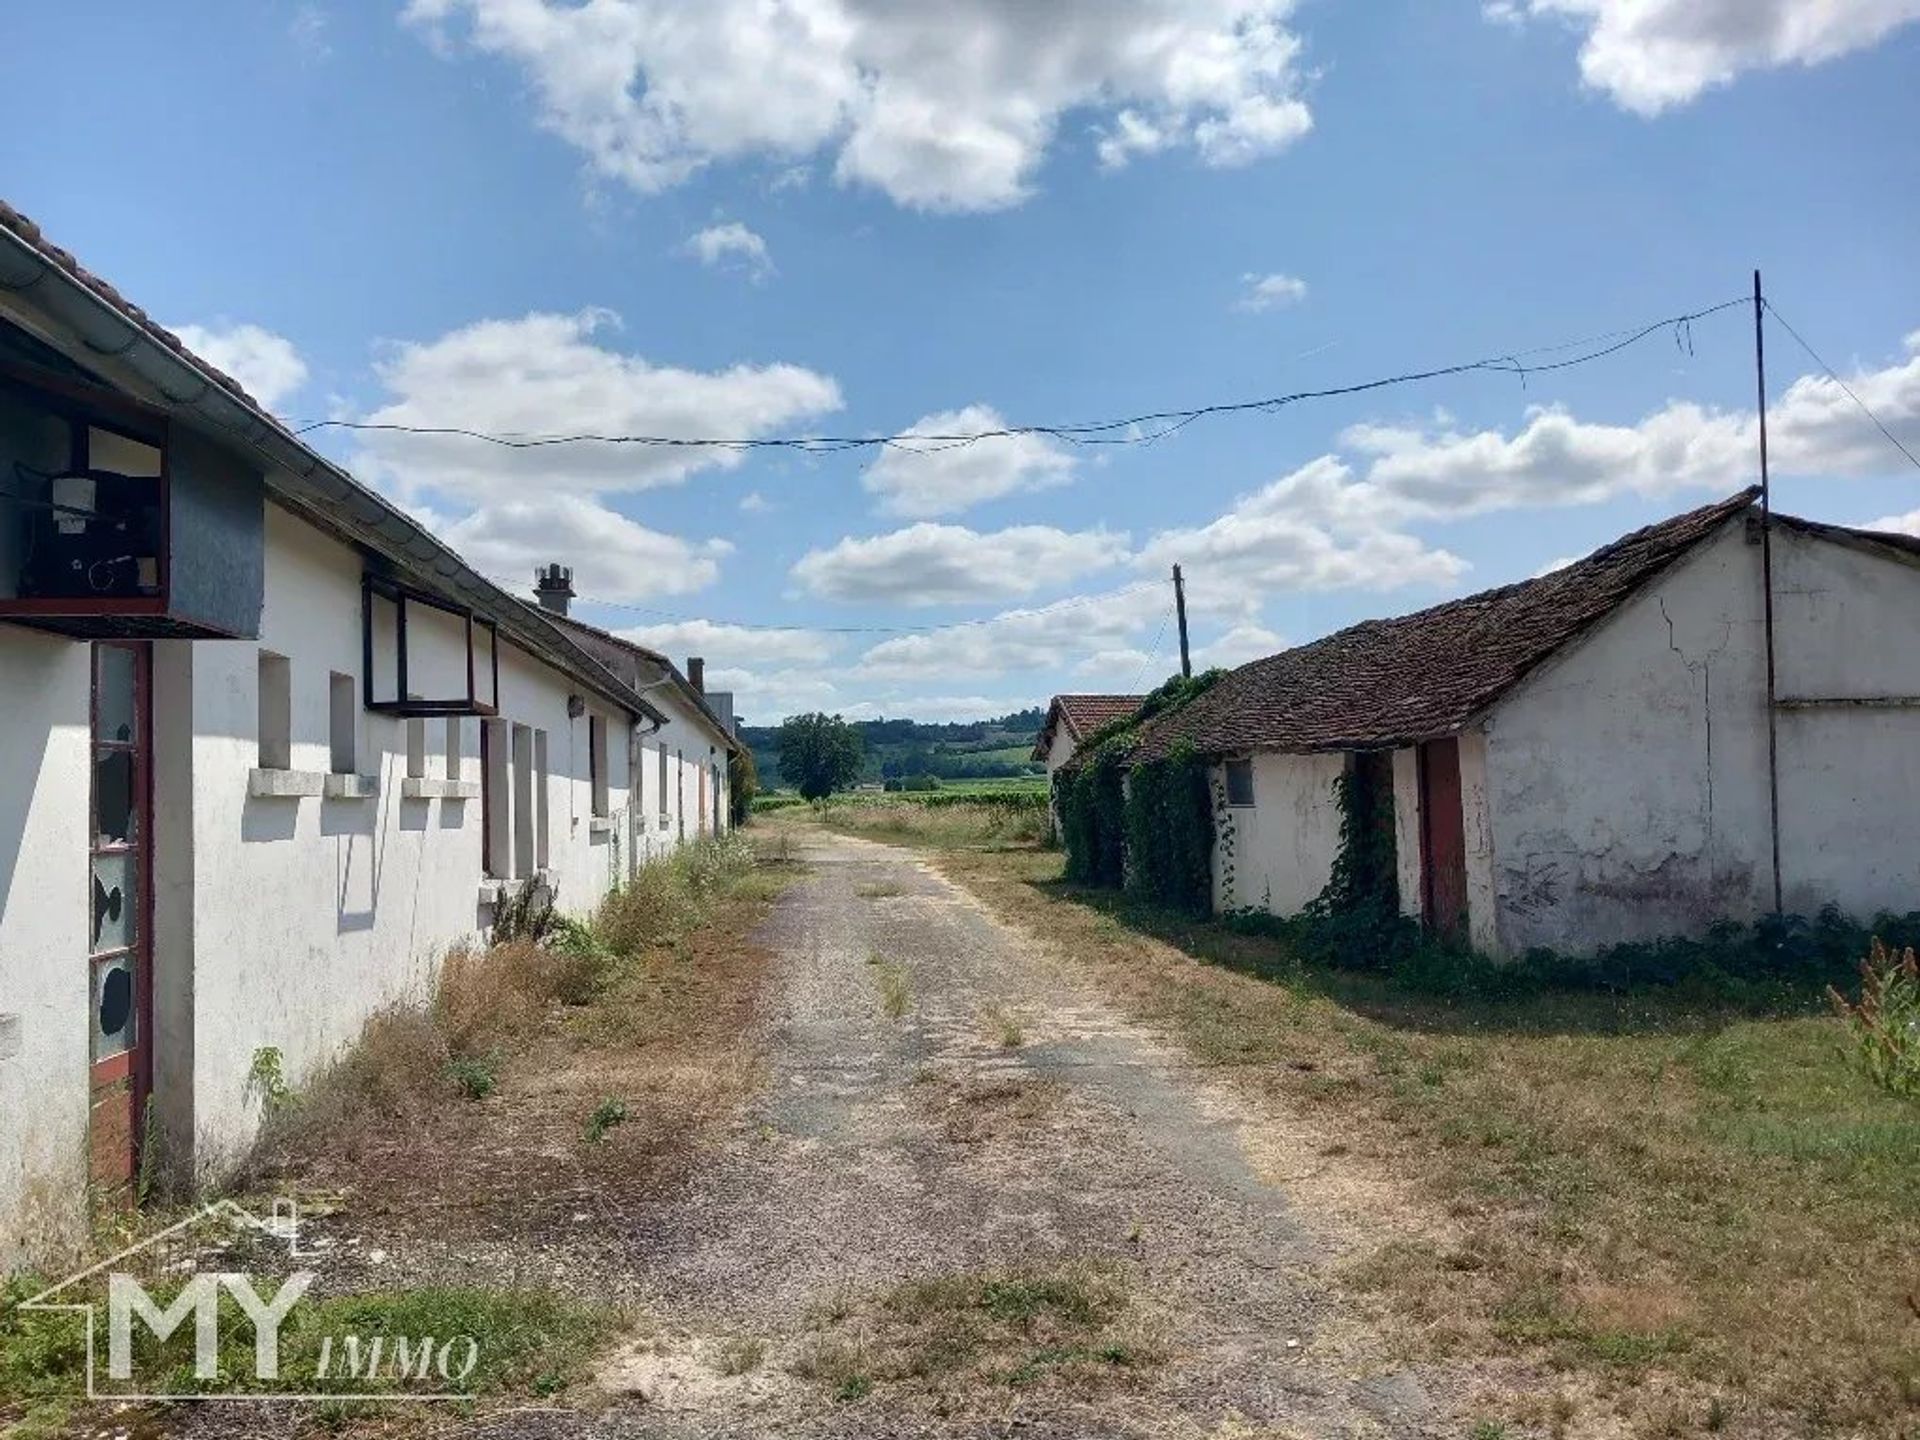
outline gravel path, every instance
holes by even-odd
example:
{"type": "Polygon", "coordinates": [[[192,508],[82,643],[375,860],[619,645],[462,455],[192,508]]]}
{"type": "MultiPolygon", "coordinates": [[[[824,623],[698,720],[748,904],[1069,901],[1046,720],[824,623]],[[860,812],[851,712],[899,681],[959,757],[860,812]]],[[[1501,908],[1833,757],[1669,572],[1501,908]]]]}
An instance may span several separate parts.
{"type": "MultiPolygon", "coordinates": [[[[1326,1276],[1327,1256],[1280,1186],[1261,1179],[1242,1143],[1259,1121],[1230,1093],[1064,972],[1066,968],[907,850],[810,829],[796,831],[807,874],[782,896],[756,939],[776,955],[761,1033],[741,1040],[764,1057],[765,1081],[742,1120],[693,1164],[688,1181],[644,1202],[605,1206],[565,1244],[536,1246],[534,1277],[633,1303],[646,1320],[598,1376],[599,1403],[572,1397],[483,1420],[436,1418],[432,1434],[539,1440],[586,1437],[1216,1436],[1245,1440],[1457,1433],[1411,1374],[1381,1369],[1326,1276]],[[856,1307],[908,1279],[1091,1260],[1115,1267],[1165,1343],[1166,1360],[1104,1387],[985,1385],[958,1400],[892,1384],[845,1403],[788,1368],[833,1311],[856,1307]],[[765,1347],[758,1364],[728,1366],[726,1346],[749,1339],[765,1347]],[[903,981],[904,1006],[886,1004],[888,977],[903,981]]],[[[245,1434],[294,1434],[295,1415],[247,1420],[245,1434]]],[[[226,1434],[220,1415],[200,1414],[194,1434],[226,1434]]]]}
{"type": "Polygon", "coordinates": [[[882,1290],[909,1277],[1092,1257],[1119,1262],[1167,1324],[1172,1358],[1143,1394],[1022,1402],[1011,1417],[1017,1434],[1208,1434],[1225,1422],[1277,1427],[1285,1435],[1420,1434],[1431,1408],[1411,1376],[1349,1377],[1319,1336],[1336,1316],[1316,1246],[1280,1191],[1255,1175],[1237,1137],[1246,1116],[1182,1060],[1057,972],[1028,942],[904,849],[810,831],[804,845],[810,876],[784,895],[760,938],[779,954],[779,996],[770,1008],[769,1080],[747,1124],[694,1175],[691,1190],[634,1217],[627,1243],[643,1254],[674,1341],[616,1361],[609,1383],[647,1401],[600,1416],[597,1433],[838,1435],[1008,1433],[1008,1425],[891,1412],[884,1391],[854,1406],[834,1406],[778,1374],[778,1354],[838,1292],[882,1290]],[[771,1357],[760,1375],[720,1381],[709,1362],[717,1336],[767,1336],[771,1357]],[[899,966],[909,994],[903,1014],[886,1014],[881,972],[899,966]]]}

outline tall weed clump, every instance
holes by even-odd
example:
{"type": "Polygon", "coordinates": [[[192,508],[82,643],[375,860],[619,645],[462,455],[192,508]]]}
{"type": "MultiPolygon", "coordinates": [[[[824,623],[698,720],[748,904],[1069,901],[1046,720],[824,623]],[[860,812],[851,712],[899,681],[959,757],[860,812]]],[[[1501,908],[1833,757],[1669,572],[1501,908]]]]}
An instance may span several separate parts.
{"type": "Polygon", "coordinates": [[[1861,994],[1858,1002],[1849,1002],[1839,990],[1829,986],[1828,997],[1847,1029],[1851,1053],[1868,1077],[1883,1089],[1905,1098],[1920,1098],[1920,962],[1912,945],[1896,952],[1875,937],[1867,958],[1860,963],[1861,994]]]}
{"type": "Polygon", "coordinates": [[[592,928],[597,939],[617,955],[632,955],[650,946],[674,943],[704,922],[714,902],[756,865],[752,844],[736,831],[684,845],[671,856],[641,864],[631,881],[605,899],[592,928]]]}

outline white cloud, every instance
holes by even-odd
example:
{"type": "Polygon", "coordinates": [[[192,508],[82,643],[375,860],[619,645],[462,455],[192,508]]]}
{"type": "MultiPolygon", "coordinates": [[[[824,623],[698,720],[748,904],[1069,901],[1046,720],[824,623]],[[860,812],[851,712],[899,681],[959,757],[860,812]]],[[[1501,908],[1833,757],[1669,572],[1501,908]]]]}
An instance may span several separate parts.
{"type": "Polygon", "coordinates": [[[741,666],[758,664],[813,665],[827,662],[838,648],[835,636],[800,628],[770,628],[750,627],[699,619],[694,619],[622,629],[620,635],[673,657],[701,656],[724,665],[741,666]]]}
{"type": "Polygon", "coordinates": [[[290,340],[256,325],[219,322],[211,326],[187,324],[170,327],[190,351],[239,382],[265,410],[273,412],[305,384],[309,369],[290,340]]]}
{"type": "Polygon", "coordinates": [[[1038,702],[1030,698],[965,694],[915,695],[885,688],[846,690],[817,669],[785,669],[766,672],[741,668],[708,669],[709,689],[733,692],[736,711],[746,724],[773,725],[790,715],[818,710],[842,715],[846,719],[910,718],[929,723],[976,720],[1004,715],[1038,702]]]}
{"type": "Polygon", "coordinates": [[[733,549],[724,539],[695,543],[648,529],[596,502],[576,496],[555,495],[533,500],[507,501],[484,507],[439,530],[445,540],[473,566],[519,594],[531,590],[536,567],[555,560],[573,566],[576,589],[590,599],[623,601],[693,592],[712,583],[718,574],[718,560],[733,549]]]}
{"type": "MultiPolygon", "coordinates": [[[[1466,514],[1527,506],[1593,503],[1624,494],[1662,496],[1685,490],[1734,491],[1758,478],[1758,432],[1753,412],[1718,410],[1676,401],[1632,424],[1601,424],[1579,420],[1561,407],[1534,408],[1516,433],[1358,425],[1342,435],[1344,446],[1371,458],[1363,484],[1339,486],[1318,495],[1319,504],[1333,496],[1349,510],[1401,519],[1466,514]]],[[[1775,474],[1827,478],[1893,473],[1905,463],[1838,383],[1821,375],[1795,379],[1769,411],[1770,452],[1775,474]]],[[[1853,375],[1848,386],[1908,448],[1920,448],[1920,336],[1907,336],[1907,359],[1853,375]]]]}
{"type": "Polygon", "coordinates": [[[1559,17],[1585,30],[1579,61],[1583,80],[1626,109],[1649,116],[1691,101],[1708,89],[1729,85],[1743,72],[1797,65],[1812,66],[1873,45],[1897,28],[1920,18],[1920,0],[1497,0],[1483,8],[1491,20],[1515,24],[1524,14],[1559,17]]]}
{"type": "Polygon", "coordinates": [[[1248,273],[1242,277],[1246,290],[1236,302],[1235,308],[1246,312],[1255,313],[1295,305],[1306,298],[1309,288],[1304,280],[1282,273],[1274,273],[1263,275],[1248,273]]]}
{"type": "Polygon", "coordinates": [[[744,514],[765,514],[777,508],[758,491],[753,491],[742,497],[737,508],[744,514]]]}
{"type": "Polygon", "coordinates": [[[329,60],[333,52],[328,36],[330,17],[318,4],[305,3],[296,6],[288,26],[288,33],[295,46],[311,61],[329,60]]]}
{"type": "Polygon", "coordinates": [[[846,537],[828,549],[810,551],[793,566],[793,577],[812,595],[844,601],[921,605],[985,602],[1023,596],[1123,562],[1127,557],[1127,536],[1103,530],[1069,532],[1046,526],[1017,526],[986,534],[955,525],[922,523],[870,538],[846,537]]]}
{"type": "Polygon", "coordinates": [[[650,193],[678,184],[711,162],[753,158],[781,169],[831,151],[838,180],[878,188],[900,204],[933,211],[987,211],[1021,202],[1068,115],[1094,113],[1100,163],[1110,167],[1174,146],[1190,146],[1208,166],[1240,165],[1278,151],[1310,131],[1311,115],[1301,98],[1300,41],[1285,25],[1295,0],[1058,0],[1046,5],[970,0],[908,5],[893,0],[620,0],[411,0],[403,14],[446,50],[457,18],[473,48],[518,62],[537,96],[541,124],[584,152],[596,170],[650,193]]]}
{"type": "Polygon", "coordinates": [[[743,273],[756,285],[774,274],[774,266],[764,238],[742,223],[735,221],[717,224],[698,231],[683,245],[683,251],[710,268],[732,269],[743,273]]]}
{"type": "Polygon", "coordinates": [[[1073,597],[1041,607],[1005,611],[977,624],[943,629],[935,633],[897,636],[880,642],[864,652],[853,673],[866,680],[963,682],[1017,673],[1060,672],[1086,657],[1106,656],[1113,661],[1123,650],[1146,656],[1155,628],[1165,624],[1172,599],[1166,587],[1135,586],[1101,595],[1073,597]]]}
{"type": "MultiPolygon", "coordinates": [[[[1038,435],[1011,435],[960,443],[928,441],[922,448],[887,448],[865,473],[862,482],[868,491],[880,496],[883,511],[910,517],[926,517],[959,512],[991,498],[1068,483],[1077,463],[1058,443],[1038,435]]],[[[908,435],[973,436],[1005,428],[1006,422],[996,410],[982,404],[926,415],[903,432],[908,435]]]]}
{"type": "Polygon", "coordinates": [[[1165,531],[1154,536],[1136,557],[1141,568],[1162,571],[1175,562],[1187,566],[1191,591],[1198,595],[1211,588],[1256,597],[1268,591],[1320,591],[1345,588],[1386,589],[1412,584],[1448,584],[1468,569],[1465,562],[1410,535],[1389,529],[1381,518],[1346,503],[1355,489],[1348,466],[1333,457],[1324,457],[1236,502],[1227,512],[1203,526],[1165,531]]]}
{"type": "MultiPolygon", "coordinates": [[[[392,399],[362,418],[371,423],[476,429],[498,434],[636,434],[688,438],[746,438],[764,435],[841,408],[841,393],[832,378],[792,364],[744,365],[708,372],[661,366],[599,342],[621,324],[611,311],[589,310],[570,315],[535,313],[516,320],[482,320],[428,342],[396,344],[375,366],[392,399]]],[[[579,444],[515,450],[460,436],[366,432],[362,464],[369,476],[407,499],[424,490],[474,503],[521,497],[530,489],[579,495],[619,493],[678,483],[699,470],[736,468],[743,456],[729,449],[579,444]]]]}
{"type": "Polygon", "coordinates": [[[1560,556],[1548,562],[1536,570],[1531,577],[1537,579],[1566,568],[1585,558],[1583,554],[1560,556]]]}
{"type": "Polygon", "coordinates": [[[1196,670],[1217,667],[1231,669],[1277,653],[1287,648],[1287,643],[1282,635],[1257,623],[1247,622],[1231,627],[1211,642],[1196,649],[1193,658],[1196,670]]]}
{"type": "Polygon", "coordinates": [[[1861,528],[1877,531],[1897,533],[1920,537],[1920,509],[1903,514],[1889,515],[1865,523],[1861,528]]]}

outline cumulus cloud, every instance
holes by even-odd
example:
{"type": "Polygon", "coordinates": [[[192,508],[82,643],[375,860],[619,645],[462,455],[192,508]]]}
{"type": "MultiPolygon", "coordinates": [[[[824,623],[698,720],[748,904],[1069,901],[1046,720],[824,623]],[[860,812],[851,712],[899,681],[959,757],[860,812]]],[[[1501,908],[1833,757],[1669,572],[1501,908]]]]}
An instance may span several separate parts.
{"type": "MultiPolygon", "coordinates": [[[[929,441],[922,447],[887,448],[863,476],[864,488],[880,497],[880,508],[890,513],[917,518],[956,513],[984,501],[1020,491],[1029,491],[1069,483],[1077,462],[1056,442],[1038,435],[1013,435],[977,440],[967,445],[929,441]]],[[[910,435],[974,436],[1005,428],[1005,419],[989,405],[971,405],[955,411],[936,412],[919,419],[903,433],[910,435]]]]}
{"type": "Polygon", "coordinates": [[[1334,457],[1325,457],[1239,500],[1223,514],[1205,525],[1164,531],[1152,537],[1136,558],[1142,569],[1163,570],[1174,562],[1186,564],[1203,585],[1252,593],[1394,588],[1408,584],[1448,584],[1467,570],[1466,562],[1413,536],[1387,528],[1376,515],[1348,502],[1355,488],[1351,470],[1334,457]]]}
{"type": "Polygon", "coordinates": [[[256,325],[219,322],[212,325],[185,324],[170,327],[188,349],[241,384],[265,410],[273,412],[304,385],[309,375],[306,364],[288,339],[256,325]]]}
{"type": "Polygon", "coordinates": [[[698,231],[683,245],[683,251],[709,268],[730,269],[744,274],[757,285],[774,274],[773,263],[765,239],[742,223],[736,221],[717,224],[698,231]]]}
{"type": "Polygon", "coordinates": [[[1249,273],[1243,276],[1244,292],[1236,302],[1236,308],[1244,312],[1255,313],[1291,306],[1305,299],[1309,287],[1303,279],[1282,273],[1260,274],[1249,273]]]}
{"type": "MultiPolygon", "coordinates": [[[[834,379],[792,364],[740,365],[712,372],[659,365],[601,342],[621,328],[616,313],[596,309],[570,314],[534,313],[516,320],[482,320],[428,342],[394,344],[374,368],[391,398],[362,419],[377,424],[470,428],[497,434],[637,434],[687,438],[746,438],[769,434],[841,408],[841,394],[834,379]]],[[[700,470],[736,468],[743,460],[736,449],[583,444],[513,450],[462,436],[368,432],[361,464],[370,476],[407,499],[424,489],[474,504],[521,496],[529,489],[592,496],[673,484],[700,470]]]]}
{"type": "Polygon", "coordinates": [[[1495,0],[1484,8],[1490,19],[1510,24],[1528,16],[1554,16],[1584,30],[1579,62],[1584,81],[1630,111],[1649,116],[1691,101],[1708,89],[1727,85],[1744,72],[1795,65],[1812,66],[1876,44],[1893,30],[1920,18],[1919,0],[1614,0],[1495,0]]]}
{"type": "Polygon", "coordinates": [[[718,574],[718,561],[733,549],[724,539],[695,543],[652,530],[604,506],[578,496],[558,495],[532,500],[506,501],[483,508],[439,530],[445,540],[476,568],[516,591],[530,590],[537,566],[554,560],[572,565],[579,593],[593,599],[624,601],[694,592],[712,583],[718,574]]]}
{"type": "Polygon", "coordinates": [[[1101,529],[1074,533],[1047,526],[1017,526],[986,534],[956,525],[920,523],[875,537],[846,537],[828,549],[810,551],[793,566],[793,576],[808,593],[833,600],[914,605],[977,603],[1019,597],[1125,561],[1128,537],[1101,529]]]}
{"type": "Polygon", "coordinates": [[[694,619],[629,628],[619,631],[620,635],[673,657],[700,656],[734,666],[771,664],[812,665],[827,662],[837,649],[835,636],[802,628],[771,628],[749,627],[701,619],[694,619]]]}
{"type": "Polygon", "coordinates": [[[532,83],[541,125],[584,152],[594,169],[648,193],[674,186],[713,162],[756,158],[782,170],[829,152],[838,181],[875,187],[902,205],[933,211],[985,211],[1019,203],[1069,115],[1091,115],[1100,162],[1110,168],[1173,147],[1190,147],[1208,166],[1240,165],[1276,152],[1308,133],[1313,121],[1301,95],[1300,39],[1285,26],[1295,0],[1060,0],[1044,6],[977,0],[905,5],[894,0],[646,0],[411,0],[403,14],[450,54],[461,34],[474,49],[517,62],[532,83]]]}
{"type": "Polygon", "coordinates": [[[976,624],[890,638],[867,649],[852,671],[862,680],[952,682],[1030,672],[1058,673],[1087,656],[1129,651],[1144,658],[1153,627],[1163,624],[1172,599],[1165,588],[1155,585],[1138,585],[1106,593],[1071,597],[1042,607],[1007,610],[976,624]]]}
{"type": "Polygon", "coordinates": [[[1862,528],[1878,531],[1898,533],[1920,537],[1920,509],[1906,513],[1884,516],[1876,520],[1867,522],[1862,528]]]}
{"type": "Polygon", "coordinates": [[[709,688],[734,693],[737,713],[748,724],[776,724],[789,715],[819,710],[842,715],[846,719],[910,718],[927,723],[976,720],[1010,713],[1034,703],[1031,699],[970,693],[921,695],[897,692],[887,687],[847,689],[816,669],[753,670],[742,668],[708,669],[709,688]]]}
{"type": "Polygon", "coordinates": [[[1195,650],[1193,656],[1196,669],[1217,667],[1231,669],[1287,649],[1287,642],[1282,635],[1257,623],[1247,622],[1232,627],[1210,642],[1195,650]]]}

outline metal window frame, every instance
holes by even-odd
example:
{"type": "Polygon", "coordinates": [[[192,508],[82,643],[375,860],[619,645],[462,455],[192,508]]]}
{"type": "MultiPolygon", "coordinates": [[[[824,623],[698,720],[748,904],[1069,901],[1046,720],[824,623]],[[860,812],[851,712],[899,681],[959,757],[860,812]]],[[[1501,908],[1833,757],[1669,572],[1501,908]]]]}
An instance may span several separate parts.
{"type": "Polygon", "coordinates": [[[496,621],[478,616],[472,607],[451,602],[391,578],[367,572],[362,581],[363,655],[362,691],[364,708],[371,712],[401,716],[475,716],[491,718],[499,716],[499,628],[496,621]],[[408,698],[408,604],[418,604],[462,620],[465,624],[467,693],[464,699],[408,698]],[[374,631],[373,604],[376,596],[396,606],[395,634],[396,644],[395,700],[377,699],[374,689],[374,631]],[[477,692],[474,644],[476,628],[486,631],[491,641],[489,658],[491,702],[482,701],[477,692]]]}

